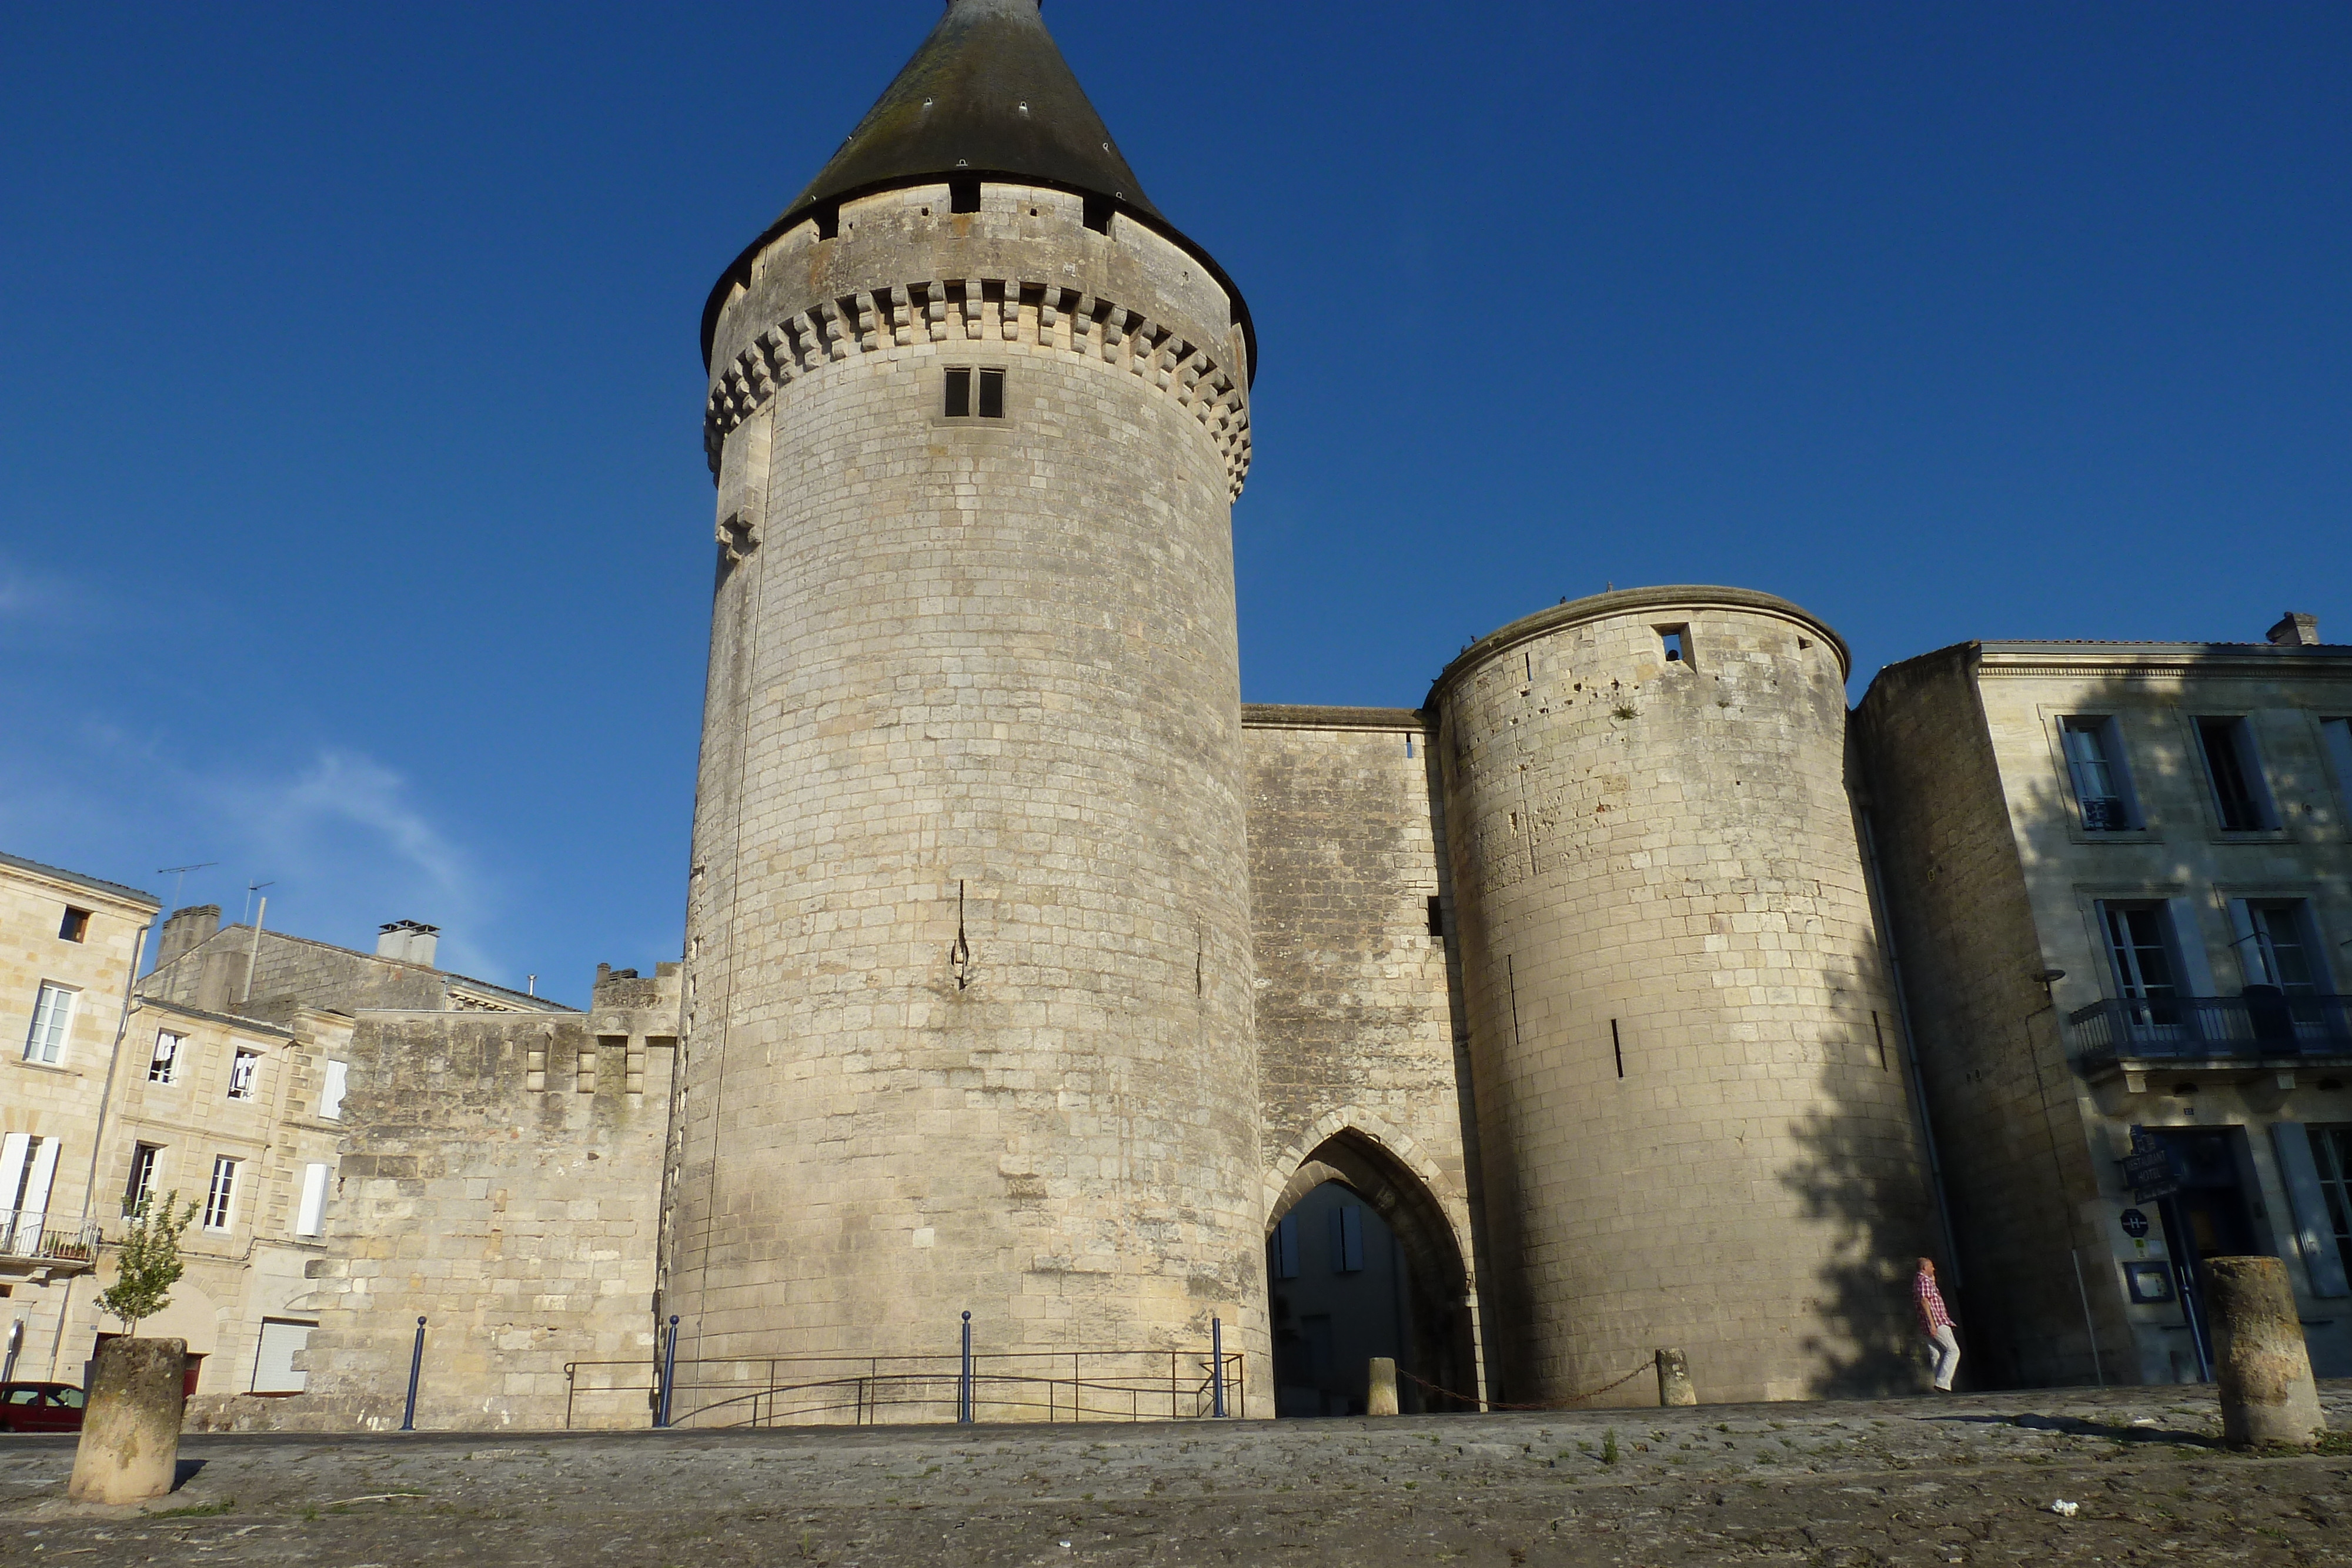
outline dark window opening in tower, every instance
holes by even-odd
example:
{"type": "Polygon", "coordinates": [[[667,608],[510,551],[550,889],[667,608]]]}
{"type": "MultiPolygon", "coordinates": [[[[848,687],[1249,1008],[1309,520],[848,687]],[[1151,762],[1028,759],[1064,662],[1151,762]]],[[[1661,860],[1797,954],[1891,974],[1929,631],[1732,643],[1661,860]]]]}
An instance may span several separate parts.
{"type": "Polygon", "coordinates": [[[954,176],[950,179],[950,210],[952,214],[978,214],[981,210],[981,180],[976,176],[954,176]]]}
{"type": "Polygon", "coordinates": [[[1444,935],[1443,903],[1442,895],[1432,894],[1427,897],[1427,927],[1429,936],[1442,938],[1444,935]]]}
{"type": "Polygon", "coordinates": [[[839,204],[829,204],[816,209],[813,214],[817,226],[817,238],[821,240],[837,239],[839,235],[839,204]]]}
{"type": "Polygon", "coordinates": [[[1662,642],[1665,661],[1672,663],[1688,663],[1687,629],[1680,625],[1657,628],[1662,642]]]}
{"type": "Polygon", "coordinates": [[[1083,197],[1082,220],[1086,228],[1108,235],[1115,205],[1111,199],[1088,193],[1083,197]]]}
{"type": "Polygon", "coordinates": [[[969,417],[971,412],[971,371],[968,369],[950,369],[945,373],[945,393],[944,413],[946,417],[956,418],[969,417]]]}
{"type": "Polygon", "coordinates": [[[983,369],[979,373],[979,390],[978,411],[980,417],[993,419],[1004,418],[1004,400],[1005,371],[999,369],[983,369]]]}
{"type": "Polygon", "coordinates": [[[1360,1416],[1366,1412],[1370,1359],[1382,1356],[1398,1362],[1401,1408],[1411,1413],[1423,1408],[1415,1386],[1401,1372],[1415,1369],[1411,1282],[1402,1247],[1392,1230],[1356,1191],[1328,1181],[1308,1192],[1267,1236],[1276,1414],[1283,1416],[1360,1416]]]}

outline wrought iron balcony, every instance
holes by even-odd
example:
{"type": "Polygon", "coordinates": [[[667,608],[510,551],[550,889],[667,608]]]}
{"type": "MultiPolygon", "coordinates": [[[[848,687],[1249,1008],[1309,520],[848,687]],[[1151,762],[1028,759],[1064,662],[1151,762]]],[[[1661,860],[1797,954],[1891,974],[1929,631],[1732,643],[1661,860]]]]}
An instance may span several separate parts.
{"type": "Polygon", "coordinates": [[[2068,1021],[2086,1066],[2101,1066],[2129,1059],[2167,1063],[2282,1061],[2325,1058],[2352,1058],[2352,997],[2287,994],[2272,988],[2252,988],[2235,998],[2108,998],[2069,1014],[2068,1021]]]}
{"type": "Polygon", "coordinates": [[[0,1263],[46,1265],[53,1271],[80,1271],[95,1265],[101,1232],[97,1222],[79,1223],[53,1217],[40,1210],[0,1210],[0,1263]]]}

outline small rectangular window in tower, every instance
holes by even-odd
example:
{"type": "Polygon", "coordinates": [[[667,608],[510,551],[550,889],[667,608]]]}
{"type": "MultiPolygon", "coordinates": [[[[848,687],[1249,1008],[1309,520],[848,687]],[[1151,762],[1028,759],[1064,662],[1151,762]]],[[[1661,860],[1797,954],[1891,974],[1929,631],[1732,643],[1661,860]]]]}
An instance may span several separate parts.
{"type": "Polygon", "coordinates": [[[971,372],[969,368],[949,369],[945,373],[945,391],[944,412],[946,417],[954,418],[970,417],[971,411],[971,372]]]}
{"type": "Polygon", "coordinates": [[[1005,371],[1001,369],[984,369],[979,371],[978,414],[982,418],[999,419],[1004,418],[1004,401],[1005,371]]]}
{"type": "Polygon", "coordinates": [[[89,911],[68,906],[65,911],[59,931],[59,939],[79,944],[86,941],[91,915],[89,911]]]}
{"type": "Polygon", "coordinates": [[[1442,896],[1433,894],[1427,897],[1427,922],[1428,935],[1433,938],[1442,938],[1444,935],[1443,903],[1442,896]]]}
{"type": "Polygon", "coordinates": [[[1656,629],[1662,643],[1664,660],[1669,663],[1689,663],[1687,626],[1664,626],[1656,629]]]}
{"type": "Polygon", "coordinates": [[[950,178],[950,212],[954,214],[978,214],[981,210],[982,180],[976,175],[956,175],[950,178]]]}

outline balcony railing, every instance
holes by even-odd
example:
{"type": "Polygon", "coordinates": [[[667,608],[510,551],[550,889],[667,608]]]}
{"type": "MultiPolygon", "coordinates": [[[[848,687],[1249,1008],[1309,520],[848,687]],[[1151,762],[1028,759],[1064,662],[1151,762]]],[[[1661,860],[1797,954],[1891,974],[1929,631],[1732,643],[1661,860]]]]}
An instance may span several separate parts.
{"type": "Polygon", "coordinates": [[[2085,1060],[2095,1062],[2126,1059],[2183,1061],[2215,1059],[2261,1060],[2352,1056],[2352,998],[2255,990],[2235,998],[2110,998],[2074,1011],[2067,1019],[2085,1060]]]}
{"type": "Polygon", "coordinates": [[[96,1221],[81,1224],[58,1218],[39,1210],[0,1210],[0,1257],[84,1265],[95,1263],[101,1235],[96,1221]]]}

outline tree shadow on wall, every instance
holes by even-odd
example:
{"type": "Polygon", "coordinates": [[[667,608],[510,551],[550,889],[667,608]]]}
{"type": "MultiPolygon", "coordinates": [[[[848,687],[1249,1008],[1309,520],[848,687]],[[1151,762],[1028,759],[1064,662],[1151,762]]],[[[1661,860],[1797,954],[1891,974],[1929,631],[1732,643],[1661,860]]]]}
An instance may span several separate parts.
{"type": "Polygon", "coordinates": [[[1856,999],[1853,1015],[1821,1041],[1824,1058],[1814,1079],[1816,1108],[1788,1128],[1803,1155],[1778,1176],[1781,1186],[1798,1197],[1805,1218],[1832,1228],[1831,1256],[1819,1270],[1808,1317],[1830,1326],[1800,1341],[1816,1364],[1808,1390],[1815,1397],[1853,1397],[1920,1391],[1928,1379],[1910,1290],[1916,1258],[1936,1253],[1928,1169],[1905,1073],[1899,1020],[1889,1003],[1871,1007],[1891,986],[1832,966],[1822,980],[1832,995],[1856,999]]]}

